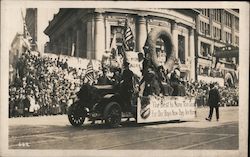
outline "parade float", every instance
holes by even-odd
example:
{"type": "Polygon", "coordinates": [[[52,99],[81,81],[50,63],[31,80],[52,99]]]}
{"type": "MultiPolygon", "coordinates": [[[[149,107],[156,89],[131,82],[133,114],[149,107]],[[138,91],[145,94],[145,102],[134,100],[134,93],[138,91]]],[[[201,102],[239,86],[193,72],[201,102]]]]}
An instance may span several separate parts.
{"type": "MultiPolygon", "coordinates": [[[[190,97],[183,96],[161,95],[155,95],[155,94],[144,96],[142,93],[143,88],[138,88],[139,91],[133,93],[129,101],[126,101],[122,89],[122,82],[117,85],[93,85],[85,84],[77,94],[78,98],[69,108],[68,113],[68,119],[73,126],[81,126],[87,117],[90,121],[100,120],[104,120],[107,125],[111,127],[116,127],[120,125],[122,118],[135,118],[137,123],[142,123],[166,121],[177,120],[186,120],[195,118],[195,99],[190,97]]],[[[144,53],[147,54],[151,64],[151,68],[157,75],[156,69],[161,66],[170,72],[175,69],[175,51],[171,36],[167,30],[163,28],[155,28],[148,34],[144,49],[144,53]],[[165,61],[162,65],[157,59],[156,50],[156,42],[158,38],[161,38],[164,42],[166,49],[165,61]]],[[[125,59],[129,64],[129,68],[133,73],[139,77],[143,75],[139,69],[138,52],[128,51],[125,54],[125,59]]]]}

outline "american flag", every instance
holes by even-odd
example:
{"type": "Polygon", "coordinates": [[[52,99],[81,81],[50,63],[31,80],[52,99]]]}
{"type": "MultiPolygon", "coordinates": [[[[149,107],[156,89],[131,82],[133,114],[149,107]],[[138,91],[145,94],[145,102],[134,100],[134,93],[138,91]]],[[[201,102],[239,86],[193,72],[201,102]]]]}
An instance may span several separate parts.
{"type": "Polygon", "coordinates": [[[91,59],[87,66],[85,77],[90,81],[94,81],[94,72],[92,60],[91,59]]]}
{"type": "Polygon", "coordinates": [[[24,37],[26,40],[27,38],[30,43],[32,40],[32,38],[28,30],[25,19],[23,13],[22,9],[21,12],[23,23],[23,29],[24,37]]]}
{"type": "Polygon", "coordinates": [[[126,51],[133,51],[134,49],[134,38],[131,28],[128,23],[128,20],[126,19],[124,32],[123,43],[124,47],[126,51]]]}

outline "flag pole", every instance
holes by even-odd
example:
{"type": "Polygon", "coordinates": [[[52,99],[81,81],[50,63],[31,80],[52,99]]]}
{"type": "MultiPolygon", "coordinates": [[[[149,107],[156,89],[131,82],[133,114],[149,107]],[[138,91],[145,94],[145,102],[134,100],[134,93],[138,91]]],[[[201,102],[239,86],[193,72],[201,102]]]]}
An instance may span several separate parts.
{"type": "Polygon", "coordinates": [[[20,9],[21,11],[21,16],[23,24],[23,32],[24,38],[26,38],[25,27],[25,21],[22,8],[20,9]]]}

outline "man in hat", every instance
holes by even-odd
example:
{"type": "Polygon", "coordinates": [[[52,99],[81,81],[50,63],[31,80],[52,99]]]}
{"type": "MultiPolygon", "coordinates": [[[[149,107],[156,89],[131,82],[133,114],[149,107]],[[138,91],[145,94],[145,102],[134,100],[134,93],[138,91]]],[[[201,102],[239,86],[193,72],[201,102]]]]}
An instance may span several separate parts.
{"type": "Polygon", "coordinates": [[[170,77],[170,83],[173,89],[172,97],[173,96],[179,96],[180,94],[179,87],[180,83],[180,79],[178,78],[180,78],[180,74],[178,73],[180,73],[178,68],[176,69],[175,69],[172,73],[170,77]]]}
{"type": "Polygon", "coordinates": [[[216,118],[218,122],[219,120],[219,109],[220,95],[218,89],[213,85],[215,84],[210,84],[210,88],[208,100],[208,104],[210,108],[209,115],[206,119],[205,117],[206,120],[211,121],[213,113],[214,108],[216,111],[216,118]]]}
{"type": "Polygon", "coordinates": [[[129,68],[129,63],[127,62],[124,63],[124,68],[125,68],[122,75],[122,83],[121,92],[125,99],[128,109],[131,107],[131,101],[132,95],[134,92],[133,80],[134,74],[129,68]]]}
{"type": "Polygon", "coordinates": [[[103,68],[102,73],[102,75],[98,78],[98,82],[96,83],[99,85],[106,85],[111,84],[111,82],[110,77],[109,79],[107,75],[108,69],[107,68],[103,68]]]}

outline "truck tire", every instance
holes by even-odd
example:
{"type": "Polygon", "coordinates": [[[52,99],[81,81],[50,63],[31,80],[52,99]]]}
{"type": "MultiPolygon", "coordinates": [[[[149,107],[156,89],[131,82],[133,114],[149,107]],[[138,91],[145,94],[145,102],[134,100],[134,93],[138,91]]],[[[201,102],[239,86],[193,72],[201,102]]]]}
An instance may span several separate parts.
{"type": "Polygon", "coordinates": [[[174,65],[175,61],[175,49],[173,43],[171,34],[170,34],[166,28],[153,28],[148,35],[147,41],[146,45],[148,46],[148,50],[150,58],[151,58],[153,63],[155,67],[157,67],[159,66],[157,58],[156,49],[156,43],[158,38],[161,38],[164,42],[164,44],[166,48],[166,55],[167,59],[164,65],[164,69],[169,69],[167,70],[171,71],[174,65]]]}
{"type": "Polygon", "coordinates": [[[113,102],[108,103],[104,110],[104,112],[105,124],[109,126],[109,127],[113,127],[114,128],[119,126],[121,122],[121,109],[120,105],[116,102],[113,101],[113,102]]]}
{"type": "Polygon", "coordinates": [[[85,109],[81,109],[76,105],[78,104],[72,104],[68,109],[68,116],[69,122],[70,122],[72,126],[77,127],[81,126],[84,123],[87,112],[85,109]]]}

